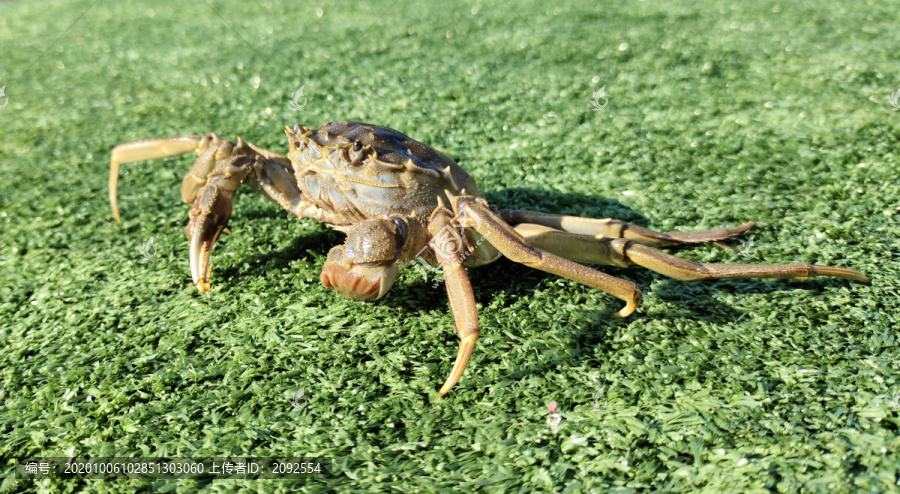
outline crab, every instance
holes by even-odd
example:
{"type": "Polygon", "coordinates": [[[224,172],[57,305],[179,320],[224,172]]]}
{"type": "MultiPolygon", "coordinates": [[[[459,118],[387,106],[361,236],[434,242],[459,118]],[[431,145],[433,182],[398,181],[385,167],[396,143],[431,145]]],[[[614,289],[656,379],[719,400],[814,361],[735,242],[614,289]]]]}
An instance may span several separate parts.
{"type": "Polygon", "coordinates": [[[419,260],[442,270],[460,344],[455,362],[438,395],[445,396],[460,380],[473,352],[480,333],[476,302],[466,269],[488,264],[503,256],[513,261],[581,283],[624,301],[625,306],[612,317],[627,317],[635,311],[643,295],[637,284],[608,275],[584,265],[641,266],[678,280],[730,278],[780,278],[803,279],[818,276],[841,277],[869,284],[868,277],[853,269],[800,263],[779,265],[695,263],[663,252],[655,248],[723,241],[743,233],[755,225],[752,221],[736,227],[699,231],[662,233],[614,219],[597,219],[512,209],[498,209],[487,202],[472,177],[444,154],[393,129],[356,122],[326,122],[317,130],[303,126],[285,127],[290,151],[285,156],[237,139],[236,144],[214,133],[145,140],[119,145],[112,150],[109,183],[110,203],[116,221],[121,221],[116,198],[120,164],[197,152],[198,156],[182,183],[182,200],[192,206],[185,232],[189,242],[190,268],[194,286],[201,292],[210,290],[211,254],[214,244],[231,219],[234,193],[244,183],[296,217],[314,219],[347,234],[346,242],[329,250],[320,277],[321,284],[352,300],[375,300],[385,295],[396,280],[400,268],[419,260]]]}

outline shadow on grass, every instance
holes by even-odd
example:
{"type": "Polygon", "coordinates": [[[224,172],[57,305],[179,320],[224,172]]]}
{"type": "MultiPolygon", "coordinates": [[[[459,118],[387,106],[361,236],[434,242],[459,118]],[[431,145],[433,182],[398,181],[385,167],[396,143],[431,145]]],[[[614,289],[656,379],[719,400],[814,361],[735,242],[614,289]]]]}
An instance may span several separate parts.
{"type": "Polygon", "coordinates": [[[617,200],[599,196],[592,196],[583,194],[562,192],[551,190],[545,191],[523,188],[508,188],[498,191],[491,191],[485,192],[485,197],[489,203],[500,209],[506,208],[532,210],[555,214],[601,218],[613,218],[634,223],[651,229],[653,225],[648,225],[645,217],[617,200]]]}
{"type": "MultiPolygon", "coordinates": [[[[267,252],[258,253],[241,258],[233,266],[219,268],[217,276],[221,279],[221,283],[234,283],[238,277],[249,275],[259,275],[269,270],[279,270],[290,266],[294,261],[304,259],[311,263],[316,261],[307,251],[321,251],[323,258],[333,246],[341,244],[344,240],[344,235],[336,231],[325,229],[302,233],[298,233],[287,247],[267,252]]],[[[254,212],[247,215],[246,218],[256,218],[262,221],[272,216],[254,212]]]]}

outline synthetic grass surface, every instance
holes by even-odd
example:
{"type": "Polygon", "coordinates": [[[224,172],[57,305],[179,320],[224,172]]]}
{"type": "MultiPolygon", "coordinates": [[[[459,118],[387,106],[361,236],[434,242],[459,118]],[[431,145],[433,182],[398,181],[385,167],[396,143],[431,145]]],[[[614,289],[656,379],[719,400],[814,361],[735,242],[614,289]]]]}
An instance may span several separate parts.
{"type": "Polygon", "coordinates": [[[351,491],[627,492],[649,490],[692,492],[834,492],[898,490],[900,372],[898,368],[898,143],[900,117],[889,100],[900,84],[896,55],[898,10],[892,5],[691,1],[556,5],[534,2],[479,4],[396,2],[111,2],[103,0],[0,3],[1,100],[0,223],[0,490],[37,492],[159,489],[351,491]],[[679,251],[677,255],[704,262],[805,262],[853,267],[872,277],[872,287],[834,279],[680,282],[640,269],[602,268],[644,288],[644,303],[630,319],[608,319],[621,303],[595,290],[505,261],[472,272],[483,335],[461,383],[444,399],[436,396],[459,345],[441,281],[410,268],[377,304],[346,301],[317,282],[327,251],[344,237],[313,221],[293,219],[248,189],[237,196],[231,236],[220,239],[213,256],[213,290],[201,296],[190,284],[180,184],[192,158],[126,164],[120,182],[121,224],[112,223],[107,198],[108,151],[123,141],[212,132],[284,151],[283,125],[352,119],[390,126],[444,150],[472,174],[495,205],[596,217],[616,217],[663,231],[717,228],[757,220],[746,257],[711,245],[679,251]],[[142,481],[24,482],[12,476],[16,457],[71,456],[325,456],[335,458],[336,476],[325,481],[142,481]],[[563,421],[548,427],[546,406],[555,399],[563,421]],[[302,85],[298,112],[288,104],[302,85]],[[304,407],[291,403],[302,388],[304,407]]]}

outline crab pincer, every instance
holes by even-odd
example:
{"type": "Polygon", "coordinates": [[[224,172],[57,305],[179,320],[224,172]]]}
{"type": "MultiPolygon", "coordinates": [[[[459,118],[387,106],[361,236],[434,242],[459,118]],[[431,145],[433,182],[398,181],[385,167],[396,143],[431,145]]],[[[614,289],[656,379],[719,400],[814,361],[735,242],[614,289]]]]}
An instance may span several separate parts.
{"type": "Polygon", "coordinates": [[[185,229],[185,233],[190,243],[190,265],[193,283],[201,293],[210,290],[209,280],[211,268],[210,258],[214,244],[227,224],[232,214],[234,191],[226,189],[213,183],[209,183],[201,189],[193,206],[189,213],[190,220],[185,229]]]}

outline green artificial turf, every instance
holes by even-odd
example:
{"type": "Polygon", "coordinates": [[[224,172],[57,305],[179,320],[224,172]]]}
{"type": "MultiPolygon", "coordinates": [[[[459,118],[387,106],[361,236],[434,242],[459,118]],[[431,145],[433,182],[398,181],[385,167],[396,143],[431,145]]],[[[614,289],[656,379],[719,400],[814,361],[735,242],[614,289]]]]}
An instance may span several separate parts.
{"type": "MultiPolygon", "coordinates": [[[[47,0],[0,3],[0,106],[0,177],[0,492],[129,492],[136,488],[221,491],[464,492],[877,492],[898,490],[900,387],[898,344],[900,247],[899,116],[889,99],[900,86],[898,8],[881,2],[699,1],[550,4],[538,1],[423,5],[412,0],[334,3],[47,0]],[[121,224],[113,223],[107,199],[108,154],[114,145],[145,138],[214,132],[284,151],[283,125],[359,120],[399,129],[457,159],[496,206],[626,220],[662,231],[718,228],[756,220],[747,256],[766,263],[804,262],[852,267],[871,276],[872,287],[837,279],[679,282],[642,269],[602,268],[642,286],[645,301],[636,314],[622,321],[609,318],[622,304],[606,294],[505,260],[470,272],[482,323],[482,338],[460,384],[443,400],[436,393],[455,357],[458,341],[440,276],[407,268],[386,298],[373,304],[349,301],[319,285],[318,276],[328,250],[344,237],[313,221],[292,218],[248,189],[237,195],[231,236],[220,239],[213,256],[212,292],[200,294],[191,285],[179,186],[192,158],[125,164],[120,183],[121,224]],[[321,456],[334,458],[335,476],[315,481],[21,481],[12,474],[17,457],[86,456],[321,456]],[[548,403],[556,400],[562,423],[547,425],[548,403]],[[291,95],[302,86],[301,110],[290,108],[291,95]],[[291,404],[302,388],[305,407],[291,404]]],[[[677,255],[702,262],[752,262],[735,252],[709,245],[680,251],[677,255]]]]}

